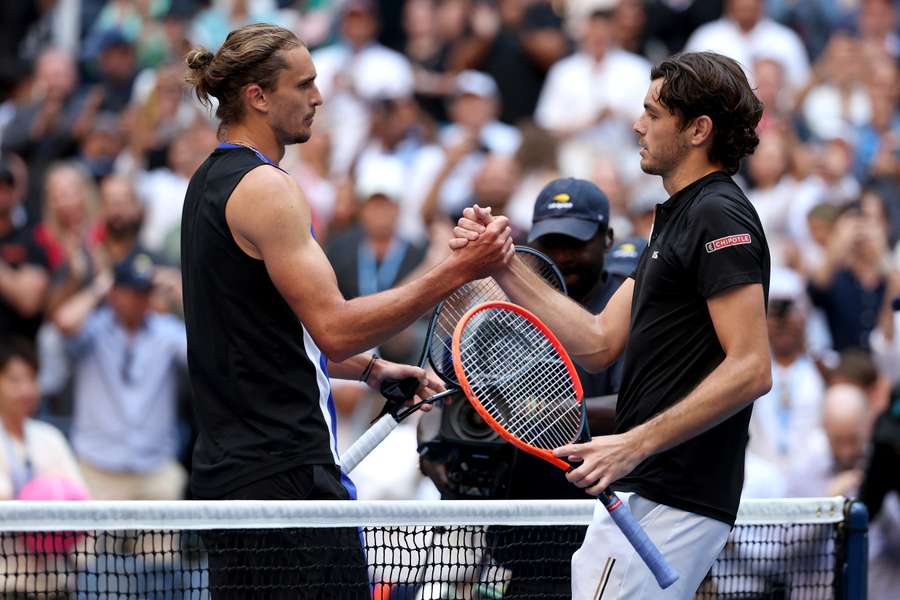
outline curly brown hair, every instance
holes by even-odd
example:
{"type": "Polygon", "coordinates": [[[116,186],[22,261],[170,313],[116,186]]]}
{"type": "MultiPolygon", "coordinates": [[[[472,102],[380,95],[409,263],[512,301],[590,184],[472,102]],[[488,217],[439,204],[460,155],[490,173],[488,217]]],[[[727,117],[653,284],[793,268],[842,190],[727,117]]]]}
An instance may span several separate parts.
{"type": "Polygon", "coordinates": [[[259,23],[246,26],[230,32],[221,48],[215,54],[204,48],[196,48],[187,53],[186,60],[189,70],[185,80],[192,85],[199,100],[208,107],[212,105],[210,97],[218,99],[216,114],[224,127],[243,118],[244,108],[240,94],[246,86],[255,83],[266,91],[275,88],[280,71],[286,68],[287,64],[278,52],[304,46],[294,33],[282,27],[259,23]]]}
{"type": "Polygon", "coordinates": [[[721,164],[730,175],[736,173],[743,158],[753,153],[760,142],[755,130],[763,113],[763,104],[755,95],[741,66],[732,59],[712,52],[678,53],[651,69],[651,80],[662,79],[658,101],[675,114],[680,115],[682,127],[687,127],[689,123],[699,116],[706,115],[713,121],[713,141],[709,156],[710,161],[721,164]]]}

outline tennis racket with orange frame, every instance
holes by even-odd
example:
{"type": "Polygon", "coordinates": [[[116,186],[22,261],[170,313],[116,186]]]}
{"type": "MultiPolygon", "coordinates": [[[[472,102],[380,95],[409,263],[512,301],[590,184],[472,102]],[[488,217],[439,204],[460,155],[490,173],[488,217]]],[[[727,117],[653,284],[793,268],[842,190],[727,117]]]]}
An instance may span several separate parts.
{"type": "MultiPolygon", "coordinates": [[[[481,304],[468,311],[455,327],[452,345],[454,370],[463,392],[482,418],[502,437],[517,447],[566,471],[572,468],[571,464],[555,456],[552,449],[571,443],[590,441],[582,387],[573,363],[558,339],[537,317],[522,307],[507,302],[495,301],[481,304]]],[[[651,571],[662,589],[668,588],[679,576],[661,554],[626,506],[609,488],[597,496],[622,532],[651,571]]]]}

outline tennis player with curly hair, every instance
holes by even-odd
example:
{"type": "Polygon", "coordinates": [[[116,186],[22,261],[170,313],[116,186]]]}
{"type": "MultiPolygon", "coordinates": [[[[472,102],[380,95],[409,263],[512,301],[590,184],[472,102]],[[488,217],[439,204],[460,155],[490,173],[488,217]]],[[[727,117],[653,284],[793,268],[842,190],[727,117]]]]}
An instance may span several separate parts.
{"type": "MultiPolygon", "coordinates": [[[[670,564],[681,574],[678,582],[663,591],[598,501],[593,521],[572,563],[573,599],[583,600],[639,598],[690,599],[724,545],[735,520],[741,493],[751,403],[772,386],[766,315],[770,262],[767,243],[756,211],[731,177],[759,142],[755,130],[763,109],[737,62],[715,53],[686,53],[669,58],[652,70],[643,113],[633,126],[639,142],[642,170],[661,176],[670,198],[657,208],[648,247],[635,270],[597,317],[534,278],[517,260],[495,277],[514,300],[534,311],[559,337],[573,357],[590,370],[600,370],[625,353],[614,434],[556,449],[556,454],[577,465],[567,476],[572,483],[595,494],[611,485],[621,496],[670,564]]],[[[466,210],[451,244],[456,249],[476,240],[492,217],[474,206],[466,210]]]]}

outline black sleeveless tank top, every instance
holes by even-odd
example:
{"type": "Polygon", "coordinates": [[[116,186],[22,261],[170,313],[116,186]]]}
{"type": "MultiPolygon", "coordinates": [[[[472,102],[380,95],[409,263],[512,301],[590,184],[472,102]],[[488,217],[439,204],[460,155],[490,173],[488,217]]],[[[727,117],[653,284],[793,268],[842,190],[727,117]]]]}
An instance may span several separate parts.
{"type": "Polygon", "coordinates": [[[235,242],[225,219],[226,202],[246,173],[269,162],[265,157],[249,148],[224,144],[215,150],[191,178],[183,207],[181,241],[185,317],[188,337],[188,363],[198,435],[193,454],[191,485],[194,494],[208,499],[301,464],[334,464],[338,461],[334,433],[334,408],[323,355],[268,276],[264,263],[245,254],[235,242]]]}

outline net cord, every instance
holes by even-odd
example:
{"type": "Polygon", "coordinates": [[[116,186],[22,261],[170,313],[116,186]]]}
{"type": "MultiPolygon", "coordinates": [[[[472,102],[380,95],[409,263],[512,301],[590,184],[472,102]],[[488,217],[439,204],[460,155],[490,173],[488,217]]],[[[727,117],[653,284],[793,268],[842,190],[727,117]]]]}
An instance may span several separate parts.
{"type": "MultiPolygon", "coordinates": [[[[115,501],[54,502],[0,501],[0,531],[63,531],[96,530],[117,531],[141,529],[173,530],[246,529],[289,527],[498,525],[588,525],[597,502],[590,500],[507,500],[500,502],[489,500],[409,501],[115,501]]],[[[844,497],[747,500],[741,503],[737,524],[750,525],[785,523],[837,523],[843,521],[844,497]]]]}

